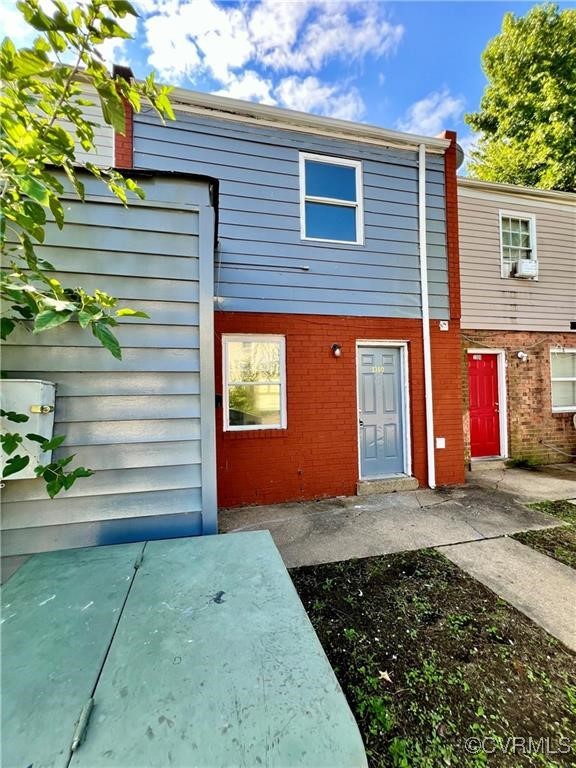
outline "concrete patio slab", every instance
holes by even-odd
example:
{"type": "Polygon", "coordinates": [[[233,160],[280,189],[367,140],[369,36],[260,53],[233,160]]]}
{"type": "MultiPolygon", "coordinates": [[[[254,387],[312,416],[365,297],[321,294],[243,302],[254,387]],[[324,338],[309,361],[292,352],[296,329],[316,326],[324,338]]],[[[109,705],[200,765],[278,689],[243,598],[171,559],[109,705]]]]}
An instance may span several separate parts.
{"type": "Polygon", "coordinates": [[[574,499],[576,495],[576,464],[570,463],[543,466],[530,470],[519,468],[511,468],[504,466],[490,466],[485,461],[480,469],[474,468],[468,475],[469,480],[478,485],[495,490],[505,491],[526,502],[534,501],[574,499]]]}
{"type": "Polygon", "coordinates": [[[437,548],[442,554],[542,627],[572,650],[576,651],[576,571],[569,567],[513,539],[503,538],[479,541],[437,548]]]}
{"type": "Polygon", "coordinates": [[[324,563],[485,539],[521,531],[559,526],[558,520],[527,508],[505,493],[470,485],[465,487],[433,490],[426,489],[364,497],[346,497],[317,501],[222,510],[219,516],[221,532],[269,529],[287,567],[324,563]]]}

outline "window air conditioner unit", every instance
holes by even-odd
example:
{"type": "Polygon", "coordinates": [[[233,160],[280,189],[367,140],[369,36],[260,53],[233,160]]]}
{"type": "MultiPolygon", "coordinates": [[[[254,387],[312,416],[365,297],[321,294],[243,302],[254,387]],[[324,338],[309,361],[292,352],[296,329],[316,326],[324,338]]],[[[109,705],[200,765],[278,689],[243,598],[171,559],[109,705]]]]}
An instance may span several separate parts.
{"type": "Polygon", "coordinates": [[[538,261],[531,259],[521,259],[513,263],[512,273],[514,277],[525,279],[534,279],[538,278],[538,261]]]}

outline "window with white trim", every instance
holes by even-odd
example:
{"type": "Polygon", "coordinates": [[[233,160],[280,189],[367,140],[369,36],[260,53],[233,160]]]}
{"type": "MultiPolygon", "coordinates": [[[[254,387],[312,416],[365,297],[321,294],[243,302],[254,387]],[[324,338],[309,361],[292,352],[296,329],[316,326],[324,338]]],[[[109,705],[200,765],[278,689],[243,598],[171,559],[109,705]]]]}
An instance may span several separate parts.
{"type": "Polygon", "coordinates": [[[281,336],[259,335],[225,335],[223,341],[224,430],[229,431],[264,429],[286,429],[286,384],[285,361],[285,338],[281,336]]]}
{"type": "Polygon", "coordinates": [[[301,239],[356,244],[363,244],[363,232],[362,165],[360,161],[301,153],[300,158],[300,187],[301,239]]]}
{"type": "Polygon", "coordinates": [[[565,411],[570,412],[576,411],[576,349],[551,350],[551,376],[552,398],[552,410],[559,412],[565,411]]]}
{"type": "Polygon", "coordinates": [[[536,260],[536,243],[535,216],[500,210],[501,257],[502,261],[502,277],[513,277],[518,260],[536,260]]]}

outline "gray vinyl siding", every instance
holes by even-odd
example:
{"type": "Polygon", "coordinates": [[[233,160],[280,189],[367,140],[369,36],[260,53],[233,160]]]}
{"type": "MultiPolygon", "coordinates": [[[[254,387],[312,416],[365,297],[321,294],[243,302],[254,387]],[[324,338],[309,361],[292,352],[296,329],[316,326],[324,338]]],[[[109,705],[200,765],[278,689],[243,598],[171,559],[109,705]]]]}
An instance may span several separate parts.
{"type": "Polygon", "coordinates": [[[95,150],[87,153],[82,147],[76,137],[74,126],[67,121],[59,121],[63,128],[71,132],[76,139],[75,157],[79,164],[91,162],[101,167],[110,167],[114,165],[114,135],[112,127],[105,122],[97,93],[92,87],[84,86],[84,98],[94,102],[89,106],[83,106],[82,111],[86,119],[93,124],[95,150]]]}
{"type": "MultiPolygon", "coordinates": [[[[421,318],[418,236],[418,166],[416,151],[387,149],[376,145],[324,137],[177,111],[177,121],[164,126],[150,113],[134,116],[134,166],[214,175],[220,182],[219,242],[215,266],[215,288],[217,309],[231,311],[274,312],[421,318]],[[303,241],[300,236],[299,151],[363,160],[365,245],[348,245],[303,241]]],[[[445,320],[449,315],[445,222],[444,172],[443,155],[427,155],[427,235],[431,317],[445,320]]]]}
{"type": "Polygon", "coordinates": [[[213,353],[213,215],[207,182],[157,177],[139,182],[148,195],[144,202],[134,201],[127,210],[91,181],[87,203],[65,200],[67,223],[63,232],[50,225],[45,246],[38,252],[57,264],[62,283],[82,286],[90,292],[99,287],[120,299],[120,305],[145,310],[150,319],[125,319],[115,330],[123,348],[123,360],[115,360],[92,336],[72,323],[36,336],[22,329],[12,335],[3,350],[3,367],[11,378],[34,378],[57,382],[54,435],[66,435],[65,445],[54,456],[76,454],[75,464],[93,468],[94,476],[80,480],[67,492],[51,501],[40,480],[8,480],[3,492],[2,537],[3,554],[9,555],[55,548],[105,543],[143,537],[198,534],[215,525],[213,353]]]}
{"type": "Polygon", "coordinates": [[[517,194],[492,185],[489,193],[462,179],[459,183],[459,219],[462,327],[469,329],[551,331],[570,331],[570,321],[576,320],[576,194],[563,200],[541,198],[538,189],[532,194],[520,189],[517,194]],[[500,210],[535,216],[536,250],[540,274],[537,281],[501,277],[500,210]]]}

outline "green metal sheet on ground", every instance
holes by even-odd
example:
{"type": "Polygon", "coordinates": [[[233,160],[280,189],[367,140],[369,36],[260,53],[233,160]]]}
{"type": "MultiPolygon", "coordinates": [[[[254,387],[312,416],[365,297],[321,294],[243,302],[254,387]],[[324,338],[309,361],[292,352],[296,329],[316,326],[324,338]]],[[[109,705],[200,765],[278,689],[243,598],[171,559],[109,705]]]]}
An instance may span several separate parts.
{"type": "Polygon", "coordinates": [[[179,768],[241,766],[353,768],[367,765],[364,750],[355,721],[268,531],[209,537],[148,542],[94,697],[94,707],[84,742],[71,758],[71,768],[145,768],[171,766],[179,768]]]}
{"type": "Polygon", "coordinates": [[[68,765],[74,728],[82,708],[91,696],[133,578],[135,561],[143,544],[125,545],[55,552],[34,556],[17,571],[2,589],[2,736],[1,763],[4,768],[57,768],[68,765]]]}

